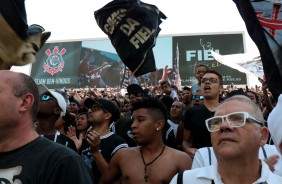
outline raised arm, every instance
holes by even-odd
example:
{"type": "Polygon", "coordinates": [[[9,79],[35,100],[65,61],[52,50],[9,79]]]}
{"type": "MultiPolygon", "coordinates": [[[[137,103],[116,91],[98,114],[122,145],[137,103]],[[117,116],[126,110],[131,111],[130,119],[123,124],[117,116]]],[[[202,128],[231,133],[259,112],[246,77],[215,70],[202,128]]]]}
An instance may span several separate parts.
{"type": "Polygon", "coordinates": [[[101,178],[100,183],[105,184],[111,184],[115,181],[116,181],[120,178],[121,174],[121,172],[119,164],[120,164],[119,161],[121,160],[123,153],[124,150],[122,149],[118,151],[112,158],[109,165],[108,166],[105,173],[104,171],[103,174],[101,178]]]}

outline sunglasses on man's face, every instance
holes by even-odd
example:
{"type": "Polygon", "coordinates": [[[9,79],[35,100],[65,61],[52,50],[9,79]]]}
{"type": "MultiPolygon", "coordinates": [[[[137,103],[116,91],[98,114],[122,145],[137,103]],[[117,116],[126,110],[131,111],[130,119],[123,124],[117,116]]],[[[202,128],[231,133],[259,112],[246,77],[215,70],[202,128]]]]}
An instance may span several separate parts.
{"type": "Polygon", "coordinates": [[[198,100],[203,100],[204,98],[204,96],[202,95],[193,95],[192,98],[193,100],[200,99],[198,100]]]}
{"type": "Polygon", "coordinates": [[[51,97],[53,96],[47,95],[42,95],[40,99],[43,101],[55,100],[55,98],[51,97]]]}
{"type": "Polygon", "coordinates": [[[108,113],[108,111],[103,108],[99,106],[93,105],[95,106],[93,106],[90,108],[92,112],[96,112],[97,111],[102,110],[106,113],[108,113]]]}

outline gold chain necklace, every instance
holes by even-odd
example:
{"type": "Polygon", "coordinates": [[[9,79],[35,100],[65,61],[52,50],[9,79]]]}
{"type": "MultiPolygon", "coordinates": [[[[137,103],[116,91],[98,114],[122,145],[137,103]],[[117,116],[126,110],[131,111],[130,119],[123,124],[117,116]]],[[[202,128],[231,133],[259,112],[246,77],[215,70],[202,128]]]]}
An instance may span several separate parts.
{"type": "Polygon", "coordinates": [[[144,178],[145,182],[148,182],[149,177],[147,173],[147,166],[151,165],[151,164],[157,160],[162,154],[165,148],[165,145],[163,145],[163,147],[159,155],[152,160],[151,162],[147,163],[146,163],[144,159],[143,154],[141,147],[140,146],[140,151],[142,159],[144,166],[144,173],[145,171],[144,178]]]}

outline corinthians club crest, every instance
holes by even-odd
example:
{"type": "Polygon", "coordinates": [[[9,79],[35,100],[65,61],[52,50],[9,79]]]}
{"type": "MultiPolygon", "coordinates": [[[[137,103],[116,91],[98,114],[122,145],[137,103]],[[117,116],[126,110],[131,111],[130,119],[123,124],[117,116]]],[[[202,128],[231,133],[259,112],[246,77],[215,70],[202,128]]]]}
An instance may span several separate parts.
{"type": "Polygon", "coordinates": [[[47,49],[45,52],[48,57],[44,63],[43,67],[45,71],[53,75],[58,72],[61,71],[61,73],[64,66],[64,61],[62,55],[64,55],[66,53],[66,49],[64,47],[59,53],[59,49],[58,46],[54,46],[52,53],[50,49],[47,49]]]}

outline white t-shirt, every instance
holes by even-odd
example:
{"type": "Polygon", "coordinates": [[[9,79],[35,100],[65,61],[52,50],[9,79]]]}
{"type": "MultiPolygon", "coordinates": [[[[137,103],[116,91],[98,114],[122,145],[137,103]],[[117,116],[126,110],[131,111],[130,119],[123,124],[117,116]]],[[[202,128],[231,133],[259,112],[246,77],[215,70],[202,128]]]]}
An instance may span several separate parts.
{"type": "Polygon", "coordinates": [[[171,90],[170,95],[174,100],[179,101],[179,98],[177,92],[175,90],[171,90]]]}
{"type": "MultiPolygon", "coordinates": [[[[192,164],[192,168],[190,169],[197,169],[195,168],[205,167],[215,163],[217,163],[217,161],[212,147],[209,147],[210,151],[210,157],[209,154],[208,147],[206,147],[198,149],[195,155],[192,164]]],[[[278,175],[282,176],[282,159],[280,154],[274,145],[271,145],[267,144],[263,146],[266,155],[265,157],[264,152],[262,148],[259,149],[259,159],[261,159],[263,160],[268,157],[275,155],[279,155],[280,157],[277,164],[275,165],[275,169],[274,173],[278,175]]]]}
{"type": "MultiPolygon", "coordinates": [[[[223,183],[220,176],[218,172],[218,167],[217,163],[213,164],[213,165],[205,167],[195,169],[184,171],[182,180],[184,184],[211,184],[213,179],[214,184],[223,184],[223,183]]],[[[261,177],[256,181],[252,184],[268,183],[269,184],[282,184],[282,177],[272,173],[269,168],[267,164],[263,161],[262,161],[261,177]]],[[[173,178],[170,183],[171,184],[177,184],[177,180],[178,174],[173,177],[173,178]]]]}

